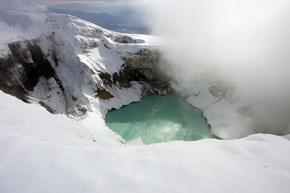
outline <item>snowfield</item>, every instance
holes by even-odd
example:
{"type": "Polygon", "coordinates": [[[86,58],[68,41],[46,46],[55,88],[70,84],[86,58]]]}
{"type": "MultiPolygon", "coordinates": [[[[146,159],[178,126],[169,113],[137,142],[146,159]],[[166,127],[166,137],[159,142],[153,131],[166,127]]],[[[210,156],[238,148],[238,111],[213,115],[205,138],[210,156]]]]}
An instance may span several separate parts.
{"type": "Polygon", "coordinates": [[[55,115],[50,113],[45,109],[39,105],[35,104],[27,104],[0,91],[0,131],[3,133],[15,133],[27,136],[31,136],[39,140],[43,140],[66,145],[93,145],[100,144],[104,146],[120,146],[122,139],[106,127],[104,121],[97,116],[88,116],[87,120],[83,123],[86,127],[83,126],[81,122],[71,119],[64,115],[55,115]],[[90,131],[91,127],[95,128],[95,137],[90,131]],[[93,122],[94,126],[92,126],[90,120],[93,122]]]}
{"type": "MultiPolygon", "coordinates": [[[[137,193],[146,192],[161,193],[192,192],[255,193],[259,192],[268,193],[288,193],[290,189],[290,158],[289,154],[290,148],[290,141],[282,137],[272,135],[260,134],[253,135],[246,138],[234,140],[224,140],[208,139],[192,142],[179,141],[141,146],[120,145],[111,138],[115,136],[99,130],[97,140],[89,131],[91,126],[90,121],[86,123],[72,120],[62,115],[52,115],[38,105],[32,104],[26,104],[11,96],[0,92],[0,193],[29,193],[33,192],[52,193],[58,192],[67,193],[77,193],[82,192],[91,193],[100,192],[137,193]],[[98,140],[102,140],[103,147],[98,145],[98,140]]],[[[95,129],[100,129],[100,122],[96,121],[95,129]]]]}

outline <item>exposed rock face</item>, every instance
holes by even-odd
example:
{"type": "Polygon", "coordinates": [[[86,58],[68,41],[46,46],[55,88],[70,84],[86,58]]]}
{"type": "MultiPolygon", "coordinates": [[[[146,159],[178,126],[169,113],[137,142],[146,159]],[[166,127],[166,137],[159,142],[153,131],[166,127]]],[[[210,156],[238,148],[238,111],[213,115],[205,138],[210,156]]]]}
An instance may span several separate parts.
{"type": "Polygon", "coordinates": [[[95,92],[96,92],[95,97],[97,97],[103,100],[107,100],[115,97],[110,93],[110,92],[103,88],[97,88],[95,92]]]}
{"type": "MultiPolygon", "coordinates": [[[[105,87],[111,87],[128,88],[132,87],[132,82],[137,82],[145,86],[144,87],[142,95],[158,94],[163,95],[170,94],[172,91],[169,78],[163,73],[159,70],[158,66],[160,54],[157,50],[142,49],[135,53],[129,53],[128,56],[121,58],[125,61],[119,72],[112,75],[108,73],[104,72],[99,72],[98,74],[102,81],[105,87]]],[[[115,97],[105,89],[97,87],[95,96],[100,98],[104,100],[109,99],[115,97]]]]}
{"type": "MultiPolygon", "coordinates": [[[[102,81],[105,87],[111,87],[128,88],[132,87],[132,82],[137,82],[144,85],[143,95],[158,94],[163,95],[170,94],[172,91],[170,83],[170,79],[160,70],[158,66],[160,55],[160,53],[156,50],[142,49],[135,53],[129,53],[128,56],[121,58],[125,61],[119,72],[112,75],[108,73],[104,72],[97,72],[102,81]]],[[[105,100],[115,97],[105,89],[97,87],[95,96],[105,100]]]]}
{"type": "Polygon", "coordinates": [[[130,37],[128,36],[123,36],[119,37],[114,40],[115,42],[128,44],[129,43],[136,43],[136,41],[130,37]]]}
{"type": "MultiPolygon", "coordinates": [[[[38,44],[39,42],[36,40],[28,40],[21,42],[16,42],[8,44],[10,54],[5,57],[0,59],[0,67],[1,71],[0,82],[0,89],[9,94],[13,95],[22,100],[29,103],[29,98],[30,94],[42,78],[47,84],[43,85],[49,88],[49,82],[54,82],[60,90],[59,95],[64,95],[65,90],[60,79],[56,73],[55,69],[58,59],[54,54],[52,58],[56,62],[53,64],[49,61],[38,44]]],[[[39,103],[46,108],[51,112],[54,112],[53,108],[50,107],[44,102],[39,98],[39,103]]]]}
{"type": "Polygon", "coordinates": [[[119,82],[120,86],[130,86],[130,81],[137,81],[142,82],[148,85],[146,92],[143,94],[161,94],[163,95],[170,94],[172,91],[170,83],[170,79],[165,73],[160,70],[159,66],[160,58],[160,53],[156,50],[142,49],[137,52],[131,54],[127,57],[122,57],[125,62],[119,74],[114,74],[113,78],[113,82],[119,82]]]}
{"type": "Polygon", "coordinates": [[[46,58],[42,52],[41,48],[37,44],[36,39],[31,41],[18,42],[7,44],[11,52],[6,58],[1,58],[0,61],[1,76],[0,79],[0,89],[23,100],[27,102],[27,94],[34,89],[34,88],[39,81],[40,77],[43,77],[47,80],[53,78],[59,86],[64,93],[64,89],[62,84],[50,62],[46,58]]]}

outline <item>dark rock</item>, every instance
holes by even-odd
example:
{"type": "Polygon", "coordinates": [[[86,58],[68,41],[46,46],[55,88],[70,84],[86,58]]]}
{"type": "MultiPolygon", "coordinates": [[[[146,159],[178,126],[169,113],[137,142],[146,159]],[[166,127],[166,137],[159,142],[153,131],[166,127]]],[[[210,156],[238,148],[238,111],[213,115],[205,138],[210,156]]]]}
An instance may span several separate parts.
{"type": "Polygon", "coordinates": [[[115,42],[127,44],[130,43],[135,43],[137,42],[130,37],[128,36],[122,36],[117,38],[116,37],[115,42]]]}
{"type": "Polygon", "coordinates": [[[104,100],[107,100],[114,97],[111,93],[106,90],[102,88],[98,88],[94,91],[96,92],[95,97],[97,97],[104,100]]]}
{"type": "Polygon", "coordinates": [[[98,73],[99,77],[100,77],[105,85],[112,86],[112,81],[113,83],[111,75],[109,73],[99,72],[98,73]]]}

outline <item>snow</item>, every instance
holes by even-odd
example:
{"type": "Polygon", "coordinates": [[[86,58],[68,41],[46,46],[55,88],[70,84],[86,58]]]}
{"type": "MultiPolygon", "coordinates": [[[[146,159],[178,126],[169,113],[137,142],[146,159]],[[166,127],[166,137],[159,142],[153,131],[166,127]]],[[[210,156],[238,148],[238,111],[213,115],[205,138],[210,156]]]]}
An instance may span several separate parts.
{"type": "Polygon", "coordinates": [[[99,112],[100,111],[103,115],[104,118],[106,113],[107,115],[108,110],[113,108],[118,109],[133,102],[137,102],[140,101],[142,92],[142,86],[136,82],[131,82],[132,86],[133,87],[127,88],[122,88],[114,87],[109,89],[109,91],[113,93],[117,93],[116,97],[110,99],[105,101],[101,101],[99,112]]]}
{"type": "Polygon", "coordinates": [[[140,136],[136,138],[129,141],[127,141],[127,145],[136,146],[141,146],[145,145],[143,142],[142,138],[140,136]]]}
{"type": "Polygon", "coordinates": [[[104,127],[99,127],[95,123],[95,130],[91,131],[90,128],[90,121],[96,123],[105,124],[104,120],[100,120],[99,116],[93,116],[95,120],[91,120],[89,114],[87,119],[82,123],[78,121],[71,119],[64,115],[57,115],[49,113],[48,111],[39,105],[35,104],[27,104],[15,98],[0,91],[0,131],[2,134],[7,133],[16,133],[25,136],[31,136],[39,140],[51,141],[58,144],[71,145],[102,145],[107,147],[112,146],[121,146],[122,139],[110,130],[104,127]],[[86,127],[82,126],[86,124],[86,127]]]}
{"type": "MultiPolygon", "coordinates": [[[[142,86],[138,83],[133,83],[132,88],[126,89],[121,89],[116,86],[105,88],[116,97],[107,101],[101,100],[94,98],[95,86],[99,84],[103,85],[102,81],[98,75],[100,73],[107,73],[111,75],[120,71],[122,64],[124,64],[123,56],[128,56],[128,53],[135,53],[144,48],[153,49],[159,48],[161,40],[157,36],[137,35],[132,35],[132,37],[137,43],[122,44],[114,41],[117,37],[127,36],[126,35],[110,31],[90,23],[71,16],[58,14],[47,14],[46,26],[51,29],[47,31],[42,35],[40,43],[41,47],[46,55],[51,55],[50,50],[57,50],[54,52],[58,55],[59,61],[59,65],[56,69],[57,75],[58,73],[66,91],[72,94],[78,100],[77,102],[91,112],[101,112],[103,118],[111,108],[119,108],[130,103],[140,100],[141,96],[142,86]]],[[[41,90],[38,84],[32,95],[36,98],[40,98],[44,100],[55,109],[57,109],[57,113],[64,113],[66,109],[65,105],[69,106],[74,101],[68,101],[64,104],[62,99],[55,97],[55,94],[49,93],[49,89],[41,90]],[[55,105],[59,103],[63,103],[62,105],[55,105]],[[48,99],[47,95],[51,96],[48,99]]],[[[54,88],[51,92],[55,92],[54,88]]],[[[73,111],[76,109],[69,109],[73,111]]]]}
{"type": "Polygon", "coordinates": [[[118,147],[123,146],[126,142],[117,134],[108,128],[105,124],[105,122],[100,113],[95,113],[89,112],[84,119],[79,122],[93,135],[95,141],[95,145],[106,147],[118,147]]]}
{"type": "Polygon", "coordinates": [[[210,81],[206,80],[200,80],[198,81],[179,84],[174,86],[174,89],[184,97],[187,102],[193,106],[198,108],[202,110],[203,116],[207,119],[207,123],[211,126],[211,132],[215,135],[222,139],[235,139],[245,137],[252,134],[257,133],[249,125],[250,121],[252,121],[250,118],[243,116],[238,112],[238,109],[249,105],[248,101],[242,100],[238,100],[233,103],[227,99],[222,97],[216,97],[212,95],[209,91],[210,86],[210,81]]]}
{"type": "Polygon", "coordinates": [[[179,192],[217,192],[254,193],[258,192],[269,193],[289,193],[290,170],[288,153],[290,149],[289,141],[280,137],[269,135],[255,135],[244,139],[228,141],[210,140],[204,140],[196,142],[179,142],[163,143],[152,145],[121,148],[108,148],[92,146],[72,146],[55,144],[13,134],[4,134],[0,133],[0,187],[2,193],[56,192],[68,192],[72,193],[87,192],[118,192],[122,193],[139,192],[154,192],[158,193],[179,192]]]}

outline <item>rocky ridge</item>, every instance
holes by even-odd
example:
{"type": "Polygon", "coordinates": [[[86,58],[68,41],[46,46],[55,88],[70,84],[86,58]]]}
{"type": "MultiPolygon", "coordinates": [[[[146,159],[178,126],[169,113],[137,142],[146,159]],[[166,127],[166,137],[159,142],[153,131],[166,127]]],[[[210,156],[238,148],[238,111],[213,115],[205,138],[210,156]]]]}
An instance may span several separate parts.
{"type": "Polygon", "coordinates": [[[136,86],[141,89],[140,96],[156,93],[161,94],[167,94],[170,90],[170,86],[167,79],[158,68],[159,53],[156,49],[148,48],[129,36],[108,31],[89,23],[80,20],[72,16],[58,15],[50,15],[45,24],[50,26],[51,31],[48,31],[40,37],[35,39],[12,42],[6,45],[6,54],[2,54],[0,61],[1,76],[0,77],[0,89],[9,94],[13,95],[26,102],[38,103],[53,113],[63,113],[74,117],[83,116],[88,110],[92,111],[90,101],[94,100],[98,103],[109,103],[109,101],[118,96],[117,90],[128,89],[136,86]],[[116,57],[112,59],[110,53],[116,57]],[[123,44],[125,48],[121,48],[123,44]]]}

